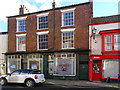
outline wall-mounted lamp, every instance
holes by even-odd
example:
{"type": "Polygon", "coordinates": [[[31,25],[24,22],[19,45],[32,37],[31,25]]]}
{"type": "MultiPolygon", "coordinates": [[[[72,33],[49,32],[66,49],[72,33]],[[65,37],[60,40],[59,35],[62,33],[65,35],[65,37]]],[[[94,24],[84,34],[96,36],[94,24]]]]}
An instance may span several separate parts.
{"type": "Polygon", "coordinates": [[[93,35],[93,39],[95,39],[95,35],[97,30],[94,26],[92,30],[93,35]]]}

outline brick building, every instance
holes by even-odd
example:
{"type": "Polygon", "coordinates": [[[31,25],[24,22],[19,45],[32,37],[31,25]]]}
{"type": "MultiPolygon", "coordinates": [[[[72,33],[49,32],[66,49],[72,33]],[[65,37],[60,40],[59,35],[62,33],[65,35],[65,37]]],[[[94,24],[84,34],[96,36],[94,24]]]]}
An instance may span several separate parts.
{"type": "Polygon", "coordinates": [[[89,27],[90,27],[89,34],[90,41],[89,45],[91,52],[90,51],[89,70],[89,80],[92,81],[98,81],[107,79],[107,77],[111,77],[110,78],[116,80],[118,79],[118,74],[120,74],[120,25],[119,27],[120,21],[120,15],[112,15],[114,16],[99,17],[91,19],[91,23],[89,27]]]}
{"type": "Polygon", "coordinates": [[[93,10],[92,2],[89,2],[78,4],[62,7],[55,7],[55,2],[53,2],[53,8],[48,10],[41,11],[32,13],[28,13],[24,14],[24,6],[21,6],[20,10],[20,14],[15,16],[11,16],[7,17],[8,19],[8,52],[6,53],[7,59],[6,57],[7,63],[7,72],[9,73],[16,69],[37,69],[41,70],[42,73],[44,73],[46,78],[69,78],[73,77],[73,79],[88,79],[88,72],[89,52],[89,24],[90,20],[93,15],[92,8],[93,10]]]}

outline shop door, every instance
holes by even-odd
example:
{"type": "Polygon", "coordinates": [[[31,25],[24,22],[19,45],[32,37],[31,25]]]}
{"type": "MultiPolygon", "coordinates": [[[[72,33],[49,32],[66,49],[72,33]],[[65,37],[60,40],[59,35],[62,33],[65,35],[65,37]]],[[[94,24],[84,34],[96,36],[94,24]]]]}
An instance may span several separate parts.
{"type": "Polygon", "coordinates": [[[94,60],[93,63],[93,81],[100,81],[102,77],[102,73],[101,68],[102,70],[101,65],[101,61],[99,60],[94,60]]]}

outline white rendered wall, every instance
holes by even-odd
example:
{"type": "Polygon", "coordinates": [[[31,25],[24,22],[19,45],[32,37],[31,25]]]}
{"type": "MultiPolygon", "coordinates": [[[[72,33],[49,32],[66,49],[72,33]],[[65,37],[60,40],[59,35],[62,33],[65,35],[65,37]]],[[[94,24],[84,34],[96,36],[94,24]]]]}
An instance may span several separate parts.
{"type": "Polygon", "coordinates": [[[94,55],[101,55],[102,53],[101,54],[102,48],[102,38],[100,34],[98,33],[101,31],[113,30],[120,29],[120,23],[109,23],[111,24],[106,24],[94,25],[90,25],[89,28],[89,49],[91,49],[93,56],[94,55]],[[96,30],[95,38],[94,41],[92,36],[91,38],[92,33],[92,29],[95,28],[96,30]],[[91,48],[90,47],[91,45],[91,48]]]}
{"type": "Polygon", "coordinates": [[[6,60],[4,54],[2,53],[6,53],[8,50],[8,35],[7,34],[3,34],[1,35],[0,36],[0,73],[5,74],[5,67],[1,67],[3,66],[3,63],[4,65],[6,60]]]}

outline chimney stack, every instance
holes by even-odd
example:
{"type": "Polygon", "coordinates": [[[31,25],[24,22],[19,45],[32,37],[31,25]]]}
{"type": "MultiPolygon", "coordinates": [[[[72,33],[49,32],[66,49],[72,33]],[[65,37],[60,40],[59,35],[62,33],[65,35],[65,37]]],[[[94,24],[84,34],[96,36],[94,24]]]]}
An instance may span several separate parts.
{"type": "Polygon", "coordinates": [[[93,0],[89,0],[89,2],[93,2],[93,0]]]}
{"type": "Polygon", "coordinates": [[[89,0],[90,4],[90,5],[91,17],[93,17],[93,0],[89,0]]]}
{"type": "Polygon", "coordinates": [[[56,5],[55,0],[53,0],[52,7],[52,9],[56,8],[56,5]]]}
{"type": "Polygon", "coordinates": [[[28,13],[29,11],[24,5],[20,5],[19,11],[19,15],[22,15],[28,13]]]}

